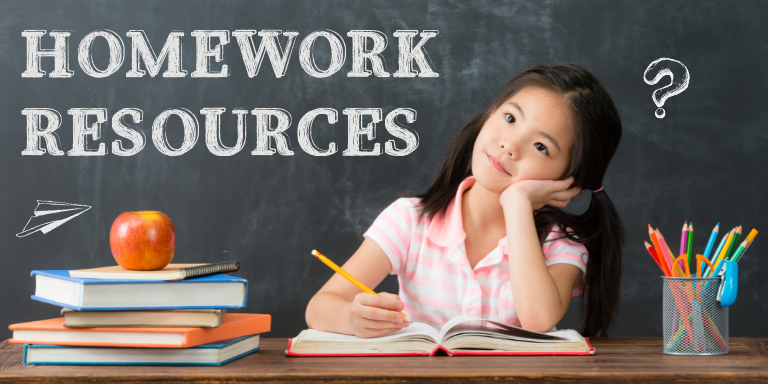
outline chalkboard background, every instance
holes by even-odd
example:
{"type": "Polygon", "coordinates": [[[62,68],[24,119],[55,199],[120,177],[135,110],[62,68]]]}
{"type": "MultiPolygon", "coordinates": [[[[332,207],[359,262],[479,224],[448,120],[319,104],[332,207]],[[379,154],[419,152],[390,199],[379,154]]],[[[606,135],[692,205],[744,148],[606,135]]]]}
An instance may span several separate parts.
{"type": "MultiPolygon", "coordinates": [[[[467,119],[485,107],[516,72],[538,64],[564,61],[582,64],[601,78],[621,113],[625,135],[603,183],[623,218],[629,235],[616,336],[662,336],[660,272],[642,246],[648,222],[674,239],[686,219],[696,224],[696,247],[703,249],[708,231],[719,221],[726,230],[736,225],[768,231],[764,199],[768,176],[768,9],[764,2],[644,1],[489,1],[485,2],[343,1],[224,1],[22,1],[1,2],[0,8],[0,340],[11,336],[5,325],[57,316],[59,308],[31,300],[35,283],[28,273],[35,269],[71,269],[113,265],[108,239],[111,222],[123,211],[158,210],[167,213],[175,224],[178,242],[174,262],[241,261],[242,269],[236,274],[249,280],[247,311],[273,315],[272,337],[290,337],[306,327],[303,313],[309,299],[333,273],[309,254],[315,247],[342,264],[362,242],[362,234],[382,210],[402,193],[422,193],[434,176],[448,142],[467,119]],[[285,77],[277,78],[266,61],[256,78],[248,78],[234,37],[224,49],[224,61],[232,70],[229,78],[125,78],[131,59],[129,30],[144,30],[157,53],[171,31],[183,30],[183,68],[190,73],[195,69],[195,42],[191,30],[279,29],[300,31],[285,77]],[[151,123],[160,112],[170,108],[187,108],[204,124],[200,108],[227,107],[222,122],[225,145],[234,145],[235,108],[283,108],[294,116],[289,132],[295,156],[251,156],[256,141],[252,115],[245,148],[233,157],[216,157],[207,150],[202,133],[194,149],[180,157],[163,156],[151,142],[151,123]],[[21,156],[26,144],[24,108],[55,108],[64,118],[58,133],[64,151],[72,148],[72,108],[107,108],[110,117],[124,107],[144,110],[144,122],[135,125],[147,135],[147,146],[135,156],[73,157],[21,156]],[[352,45],[348,30],[378,30],[388,35],[389,45],[384,54],[390,74],[397,70],[397,30],[440,30],[425,46],[439,78],[349,78],[352,45]],[[381,108],[385,115],[397,107],[417,110],[417,121],[406,126],[419,134],[419,147],[406,157],[346,157],[346,117],[343,108],[381,108]],[[76,74],[70,79],[23,78],[26,39],[20,35],[26,29],[70,30],[70,68],[76,74]],[[348,56],[342,71],[322,80],[305,74],[298,61],[298,44],[309,32],[328,29],[338,32],[346,42],[348,56]],[[77,45],[85,35],[100,28],[115,31],[126,43],[126,58],[120,70],[100,80],[86,75],[77,64],[77,45]],[[649,63],[664,56],[686,64],[692,77],[688,89],[666,101],[666,118],[657,120],[651,93],[669,82],[668,77],[655,86],[644,83],[642,74],[649,63]],[[40,199],[91,205],[92,209],[49,233],[17,238],[40,199]],[[295,127],[303,114],[319,106],[339,110],[339,122],[331,125],[322,117],[313,126],[314,141],[323,149],[333,140],[340,150],[330,157],[313,157],[299,149],[295,127]]],[[[761,235],[741,263],[739,298],[730,313],[731,336],[766,336],[768,270],[767,239],[761,235]]],[[[107,66],[106,45],[102,39],[94,44],[94,60],[99,68],[107,66]]],[[[173,146],[181,144],[181,122],[172,118],[167,128],[173,146]]],[[[324,69],[330,61],[322,38],[316,48],[317,66],[324,69]]],[[[559,327],[577,327],[578,308],[574,303],[559,327]]],[[[88,148],[119,139],[107,123],[102,126],[103,137],[88,148]]],[[[382,124],[377,125],[377,138],[364,147],[392,139],[382,124]]],[[[377,290],[397,292],[396,278],[391,275],[377,290]]],[[[571,210],[585,210],[588,192],[575,199],[571,210]]],[[[51,72],[54,60],[46,57],[41,69],[51,72]]],[[[52,49],[53,39],[46,35],[41,46],[52,49]]]]}

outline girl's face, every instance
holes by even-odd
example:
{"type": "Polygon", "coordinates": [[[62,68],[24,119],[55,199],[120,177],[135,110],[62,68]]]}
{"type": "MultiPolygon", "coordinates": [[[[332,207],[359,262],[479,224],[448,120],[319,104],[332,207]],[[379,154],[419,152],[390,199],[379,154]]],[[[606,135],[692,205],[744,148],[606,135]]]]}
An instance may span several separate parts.
{"type": "Polygon", "coordinates": [[[575,125],[567,102],[559,95],[540,87],[527,86],[509,99],[492,114],[482,127],[474,146],[471,167],[477,182],[487,190],[500,194],[508,187],[518,181],[525,180],[555,180],[561,178],[569,164],[571,150],[575,140],[575,125]]]}

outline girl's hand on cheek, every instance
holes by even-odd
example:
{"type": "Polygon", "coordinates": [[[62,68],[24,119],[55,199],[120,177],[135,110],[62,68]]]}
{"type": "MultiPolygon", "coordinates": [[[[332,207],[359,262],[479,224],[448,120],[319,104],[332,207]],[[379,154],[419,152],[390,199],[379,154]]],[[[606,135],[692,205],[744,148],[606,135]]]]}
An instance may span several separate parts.
{"type": "Polygon", "coordinates": [[[367,338],[376,337],[391,333],[411,325],[404,318],[403,314],[399,312],[404,308],[404,304],[397,295],[386,293],[381,293],[377,295],[362,292],[356,295],[350,307],[350,323],[355,336],[362,338],[367,338]]]}
{"type": "Polygon", "coordinates": [[[574,181],[574,177],[570,177],[564,180],[524,180],[516,182],[507,188],[500,196],[500,202],[502,207],[506,207],[510,204],[519,199],[523,199],[529,202],[534,210],[542,208],[545,205],[549,205],[559,208],[563,208],[576,196],[580,193],[581,187],[568,188],[574,181]]]}

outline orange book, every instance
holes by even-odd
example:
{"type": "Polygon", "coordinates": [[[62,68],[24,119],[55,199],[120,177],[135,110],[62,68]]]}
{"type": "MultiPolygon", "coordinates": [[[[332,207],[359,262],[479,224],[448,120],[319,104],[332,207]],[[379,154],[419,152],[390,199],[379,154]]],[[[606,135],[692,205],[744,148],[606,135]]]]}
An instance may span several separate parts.
{"type": "Polygon", "coordinates": [[[183,327],[117,328],[67,328],[63,326],[64,317],[10,325],[9,329],[13,331],[13,338],[8,342],[18,344],[36,344],[82,346],[138,347],[161,348],[187,348],[228,339],[269,332],[271,323],[271,315],[262,314],[226,313],[220,327],[212,328],[183,327]]]}

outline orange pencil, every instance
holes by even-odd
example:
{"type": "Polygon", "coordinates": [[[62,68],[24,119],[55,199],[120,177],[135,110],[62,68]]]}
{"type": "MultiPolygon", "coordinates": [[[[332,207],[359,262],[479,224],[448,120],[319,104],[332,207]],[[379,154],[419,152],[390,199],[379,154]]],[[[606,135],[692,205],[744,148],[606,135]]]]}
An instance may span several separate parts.
{"type": "MultiPolygon", "coordinates": [[[[371,294],[376,295],[378,294],[366,286],[361,282],[341,268],[329,259],[319,252],[313,249],[312,253],[316,258],[324,263],[336,272],[349,281],[362,291],[371,294]]],[[[403,311],[398,311],[404,315],[406,321],[411,322],[408,316],[403,311]]]]}
{"type": "Polygon", "coordinates": [[[738,262],[742,256],[747,250],[751,244],[758,232],[757,230],[753,229],[752,229],[746,239],[747,244],[743,251],[739,254],[737,255],[733,255],[735,256],[733,260],[738,262]]]}
{"type": "Polygon", "coordinates": [[[758,233],[758,231],[754,229],[752,229],[748,235],[747,238],[747,240],[749,240],[750,245],[752,241],[758,233]]]}
{"type": "Polygon", "coordinates": [[[649,233],[650,237],[656,251],[657,256],[661,265],[663,265],[662,269],[665,273],[667,277],[671,277],[671,270],[669,267],[670,265],[665,258],[665,256],[662,252],[662,249],[656,234],[652,229],[652,227],[648,223],[649,233]]]}
{"type": "Polygon", "coordinates": [[[674,259],[674,255],[665,240],[665,239],[658,229],[656,229],[655,232],[661,246],[668,260],[670,260],[668,266],[671,274],[673,270],[680,274],[684,273],[682,269],[678,263],[673,263],[670,261],[674,259]]]}

